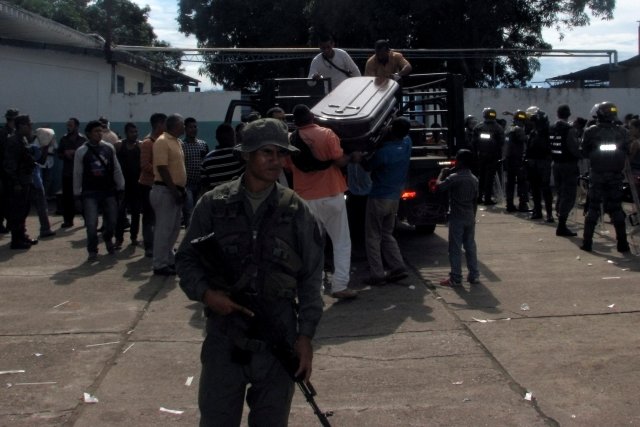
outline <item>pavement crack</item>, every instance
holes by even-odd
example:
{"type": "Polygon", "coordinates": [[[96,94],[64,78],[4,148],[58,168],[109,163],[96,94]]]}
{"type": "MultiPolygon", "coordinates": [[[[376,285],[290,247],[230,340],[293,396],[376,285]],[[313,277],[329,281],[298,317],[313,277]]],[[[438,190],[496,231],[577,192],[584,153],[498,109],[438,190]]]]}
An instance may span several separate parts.
{"type": "MultiPolygon", "coordinates": [[[[482,352],[490,361],[497,371],[504,375],[508,383],[510,389],[519,396],[524,397],[528,390],[514,378],[507,368],[496,358],[490,350],[474,332],[470,327],[471,322],[465,321],[459,317],[458,312],[460,310],[455,310],[438,292],[438,288],[432,285],[431,282],[422,278],[415,266],[411,266],[417,276],[423,280],[428,290],[433,296],[435,300],[440,302],[442,306],[450,315],[454,317],[473,341],[478,345],[482,352]]],[[[556,420],[546,414],[539,406],[536,399],[528,402],[549,427],[559,427],[560,425],[556,420]]]]}
{"type": "Polygon", "coordinates": [[[75,331],[73,332],[56,332],[44,333],[22,334],[0,334],[0,337],[4,337],[8,338],[15,337],[13,338],[28,337],[42,337],[71,336],[94,335],[119,335],[122,333],[119,331],[75,331]]]}
{"type": "MultiPolygon", "coordinates": [[[[118,345],[116,345],[112,355],[105,363],[103,367],[91,385],[85,390],[93,395],[96,392],[112,368],[116,363],[117,359],[121,357],[126,348],[130,346],[131,341],[131,331],[135,330],[136,328],[147,312],[150,305],[161,292],[166,288],[172,286],[172,281],[165,280],[150,296],[146,303],[138,312],[136,316],[129,326],[119,332],[121,339],[118,345]]],[[[69,419],[62,425],[67,426],[73,426],[81,416],[87,406],[83,402],[79,402],[74,409],[72,414],[69,419]]]]}
{"type": "Polygon", "coordinates": [[[404,360],[416,360],[435,359],[446,358],[461,357],[480,356],[484,356],[484,353],[480,352],[472,353],[474,352],[457,353],[443,354],[426,356],[406,357],[369,357],[350,355],[339,355],[327,353],[320,351],[315,353],[324,357],[343,360],[347,359],[354,360],[381,362],[392,362],[404,360]]]}

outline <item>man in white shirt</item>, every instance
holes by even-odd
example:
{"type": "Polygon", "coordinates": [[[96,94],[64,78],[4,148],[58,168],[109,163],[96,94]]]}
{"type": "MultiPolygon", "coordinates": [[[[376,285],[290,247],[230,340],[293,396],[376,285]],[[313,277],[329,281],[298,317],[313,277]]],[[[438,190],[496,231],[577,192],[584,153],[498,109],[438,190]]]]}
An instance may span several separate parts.
{"type": "Polygon", "coordinates": [[[335,43],[332,37],[327,35],[319,38],[319,48],[321,52],[311,62],[308,78],[318,79],[325,77],[331,78],[331,86],[334,90],[341,82],[350,77],[356,77],[361,76],[359,69],[347,52],[341,49],[335,48],[335,43]]]}

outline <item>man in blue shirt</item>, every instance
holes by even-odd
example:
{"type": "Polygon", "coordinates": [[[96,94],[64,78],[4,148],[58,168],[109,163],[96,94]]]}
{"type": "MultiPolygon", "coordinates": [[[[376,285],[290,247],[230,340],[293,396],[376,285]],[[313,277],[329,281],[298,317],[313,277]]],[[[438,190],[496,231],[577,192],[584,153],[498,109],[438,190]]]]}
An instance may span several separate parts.
{"type": "Polygon", "coordinates": [[[365,240],[367,257],[370,269],[370,277],[364,281],[370,285],[381,285],[387,282],[396,282],[407,277],[406,267],[393,233],[400,195],[406,180],[411,156],[411,141],[409,137],[410,121],[403,117],[393,119],[390,128],[390,140],[385,142],[368,161],[364,162],[364,166],[371,171],[372,186],[367,202],[365,224],[366,231],[365,240]],[[389,273],[385,275],[382,259],[383,255],[390,267],[389,273]]]}

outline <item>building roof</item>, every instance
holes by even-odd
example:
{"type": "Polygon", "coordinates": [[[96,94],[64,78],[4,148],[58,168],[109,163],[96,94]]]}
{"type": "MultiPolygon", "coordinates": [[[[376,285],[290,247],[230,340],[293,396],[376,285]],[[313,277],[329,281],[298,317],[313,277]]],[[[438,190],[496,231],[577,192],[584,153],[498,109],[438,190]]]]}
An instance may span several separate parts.
{"type": "Polygon", "coordinates": [[[640,54],[616,64],[602,64],[590,67],[567,74],[553,77],[546,80],[554,86],[563,86],[577,81],[582,82],[582,87],[597,87],[608,86],[610,79],[610,72],[616,71],[632,67],[636,67],[640,66],[640,54]]]}
{"type": "MultiPolygon", "coordinates": [[[[45,48],[105,58],[105,40],[97,34],[86,34],[32,12],[27,11],[5,1],[0,0],[0,44],[10,45],[28,48],[45,48]]],[[[164,80],[171,84],[188,85],[197,85],[200,81],[178,71],[149,60],[141,56],[126,52],[112,52],[111,60],[123,63],[150,73],[153,77],[164,80]]]]}

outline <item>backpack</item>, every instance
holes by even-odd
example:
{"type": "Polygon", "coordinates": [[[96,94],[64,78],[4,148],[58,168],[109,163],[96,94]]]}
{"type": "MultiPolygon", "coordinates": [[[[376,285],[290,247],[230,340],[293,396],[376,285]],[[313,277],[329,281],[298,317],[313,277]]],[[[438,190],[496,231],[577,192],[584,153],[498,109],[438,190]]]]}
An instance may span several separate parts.
{"type": "Polygon", "coordinates": [[[296,130],[290,134],[290,143],[300,151],[292,155],[291,159],[294,165],[301,171],[307,173],[316,171],[325,170],[333,164],[333,160],[320,161],[313,154],[309,146],[301,138],[298,130],[296,130]]]}

